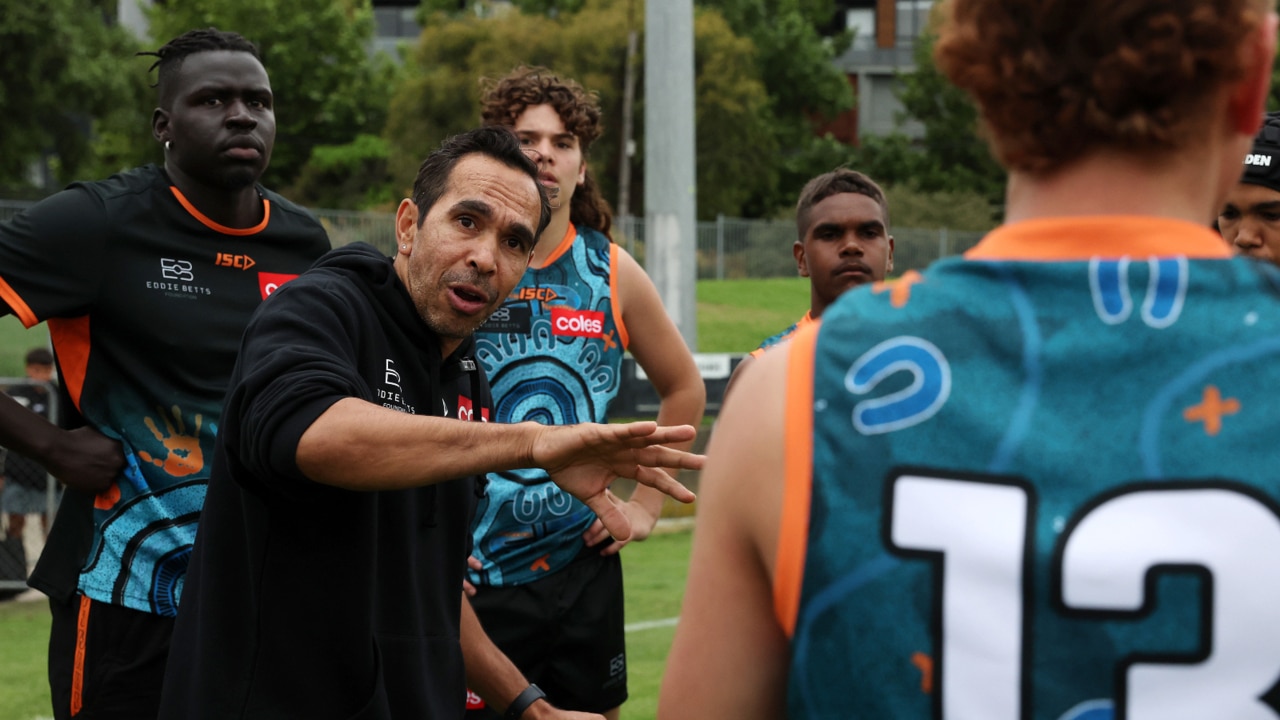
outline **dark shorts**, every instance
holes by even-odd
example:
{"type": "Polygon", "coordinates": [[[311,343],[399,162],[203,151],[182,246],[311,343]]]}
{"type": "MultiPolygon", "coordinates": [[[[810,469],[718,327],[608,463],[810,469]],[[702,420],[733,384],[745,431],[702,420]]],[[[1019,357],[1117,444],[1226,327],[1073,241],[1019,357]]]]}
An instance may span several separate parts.
{"type": "Polygon", "coordinates": [[[84,720],[155,718],[158,713],[160,695],[174,619],[94,601],[76,593],[67,604],[51,599],[52,620],[49,655],[49,677],[54,718],[84,720]]]}
{"type": "MultiPolygon", "coordinates": [[[[486,632],[531,681],[539,686],[552,704],[562,709],[601,713],[621,705],[627,698],[622,566],[619,555],[600,557],[597,549],[585,554],[563,570],[533,583],[509,587],[480,587],[471,602],[486,632]]],[[[497,713],[487,709],[467,712],[468,720],[501,717],[497,713]]]]}
{"type": "Polygon", "coordinates": [[[38,489],[28,487],[14,483],[6,483],[0,494],[0,508],[5,513],[17,515],[38,514],[45,514],[48,509],[48,500],[47,489],[42,488],[38,489]]]}

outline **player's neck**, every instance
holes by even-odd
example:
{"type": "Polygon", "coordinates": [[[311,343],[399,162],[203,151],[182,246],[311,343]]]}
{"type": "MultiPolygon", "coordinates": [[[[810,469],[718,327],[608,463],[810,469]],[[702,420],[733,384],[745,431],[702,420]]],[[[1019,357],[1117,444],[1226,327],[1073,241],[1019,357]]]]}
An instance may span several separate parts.
{"type": "Polygon", "coordinates": [[[230,190],[212,187],[196,181],[170,166],[165,167],[171,181],[194,208],[209,219],[223,226],[234,228],[247,228],[254,227],[263,220],[264,210],[263,201],[258,193],[256,184],[237,190],[230,190]]]}
{"type": "Polygon", "coordinates": [[[552,213],[550,222],[539,238],[530,266],[535,267],[541,267],[552,254],[558,248],[566,233],[570,222],[570,209],[567,203],[552,213]]]}
{"type": "Polygon", "coordinates": [[[1185,220],[1206,226],[1217,213],[1217,181],[1207,169],[1215,166],[1205,153],[1197,152],[1163,160],[1112,153],[1100,153],[1089,156],[1049,176],[1034,176],[1020,172],[1011,172],[1007,189],[1006,222],[1043,218],[1109,215],[1143,215],[1185,220]]]}

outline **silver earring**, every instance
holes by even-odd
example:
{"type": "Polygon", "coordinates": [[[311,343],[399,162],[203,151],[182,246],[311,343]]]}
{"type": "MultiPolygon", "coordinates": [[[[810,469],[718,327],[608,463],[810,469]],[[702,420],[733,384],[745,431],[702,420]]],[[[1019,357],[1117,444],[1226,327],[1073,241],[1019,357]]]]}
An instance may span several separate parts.
{"type": "Polygon", "coordinates": [[[171,150],[171,141],[166,140],[164,143],[164,148],[166,152],[171,150]]]}
{"type": "Polygon", "coordinates": [[[407,249],[407,244],[402,244],[401,247],[401,249],[407,249]]]}

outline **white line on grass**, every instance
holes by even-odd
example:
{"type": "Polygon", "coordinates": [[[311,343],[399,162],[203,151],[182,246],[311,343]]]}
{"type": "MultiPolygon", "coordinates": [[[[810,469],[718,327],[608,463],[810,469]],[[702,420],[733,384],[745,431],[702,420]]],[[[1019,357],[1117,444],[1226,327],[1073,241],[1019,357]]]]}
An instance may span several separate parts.
{"type": "Polygon", "coordinates": [[[625,625],[624,630],[628,633],[664,627],[668,627],[676,625],[679,619],[678,616],[664,619],[638,622],[625,625]]]}

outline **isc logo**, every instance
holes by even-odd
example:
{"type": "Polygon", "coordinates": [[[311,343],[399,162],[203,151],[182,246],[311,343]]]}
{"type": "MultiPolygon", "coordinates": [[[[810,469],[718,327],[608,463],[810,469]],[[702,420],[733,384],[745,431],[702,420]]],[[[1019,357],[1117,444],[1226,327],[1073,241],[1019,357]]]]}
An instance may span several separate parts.
{"type": "Polygon", "coordinates": [[[246,270],[257,264],[249,255],[235,255],[227,253],[217,253],[215,261],[216,265],[227,267],[233,267],[239,269],[246,270]]]}
{"type": "Polygon", "coordinates": [[[1263,154],[1250,154],[1246,156],[1244,163],[1247,166],[1270,167],[1272,163],[1272,156],[1263,154]]]}
{"type": "Polygon", "coordinates": [[[604,312],[585,310],[577,310],[561,307],[554,307],[551,314],[552,318],[553,335],[560,336],[589,337],[602,337],[603,332],[604,312]]]}

